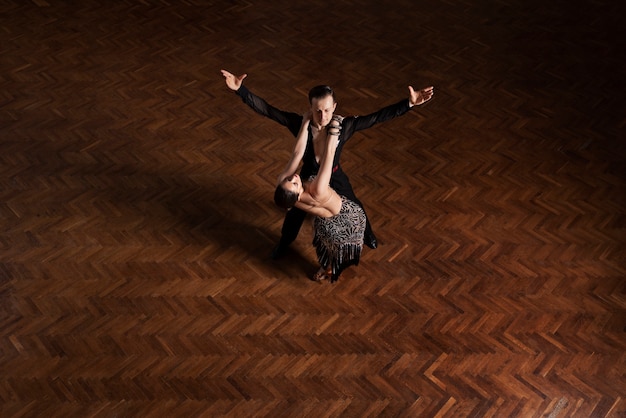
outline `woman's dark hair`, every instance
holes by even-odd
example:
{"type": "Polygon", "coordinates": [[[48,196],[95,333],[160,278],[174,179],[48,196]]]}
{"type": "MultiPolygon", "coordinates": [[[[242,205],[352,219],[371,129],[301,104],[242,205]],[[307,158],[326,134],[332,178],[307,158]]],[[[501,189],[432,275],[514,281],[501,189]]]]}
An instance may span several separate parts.
{"type": "Polygon", "coordinates": [[[326,97],[330,95],[333,99],[333,102],[336,102],[335,94],[333,90],[330,86],[324,85],[319,85],[314,87],[310,90],[308,95],[310,104],[312,104],[312,99],[321,99],[326,97]]]}
{"type": "Polygon", "coordinates": [[[297,201],[298,201],[299,195],[293,191],[289,191],[283,188],[280,183],[276,188],[274,196],[274,201],[276,205],[284,209],[289,209],[294,206],[297,201]]]}

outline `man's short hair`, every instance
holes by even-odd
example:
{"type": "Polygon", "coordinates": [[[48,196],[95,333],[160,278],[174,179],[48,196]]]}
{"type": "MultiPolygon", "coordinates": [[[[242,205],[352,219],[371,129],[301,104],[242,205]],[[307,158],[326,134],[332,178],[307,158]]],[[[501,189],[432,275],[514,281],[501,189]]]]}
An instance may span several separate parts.
{"type": "Polygon", "coordinates": [[[333,90],[330,86],[326,85],[319,85],[314,87],[310,90],[308,95],[310,104],[312,103],[313,99],[321,99],[326,97],[330,95],[333,99],[333,102],[336,102],[335,94],[333,90]]]}

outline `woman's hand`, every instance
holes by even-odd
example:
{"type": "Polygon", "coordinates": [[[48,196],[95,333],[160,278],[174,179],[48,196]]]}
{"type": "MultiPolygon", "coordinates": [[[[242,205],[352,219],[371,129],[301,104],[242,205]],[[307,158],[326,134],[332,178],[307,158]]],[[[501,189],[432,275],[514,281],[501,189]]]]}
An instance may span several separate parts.
{"type": "Polygon", "coordinates": [[[333,116],[331,120],[327,126],[327,131],[329,138],[332,137],[336,136],[338,141],[338,138],[342,128],[341,123],[341,119],[337,116],[333,116]]]}

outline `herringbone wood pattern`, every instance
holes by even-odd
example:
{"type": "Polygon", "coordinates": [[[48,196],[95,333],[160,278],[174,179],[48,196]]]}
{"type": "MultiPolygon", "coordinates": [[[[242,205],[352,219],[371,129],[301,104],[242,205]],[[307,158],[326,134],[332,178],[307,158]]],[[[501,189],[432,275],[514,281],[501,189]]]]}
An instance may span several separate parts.
{"type": "Polygon", "coordinates": [[[0,5],[0,298],[0,406],[3,417],[615,417],[626,414],[626,210],[624,32],[620,2],[515,0],[426,2],[413,0],[379,1],[109,1],[1,0],[0,5]],[[224,84],[219,69],[249,74],[245,85],[277,107],[303,113],[308,89],[319,82],[333,85],[339,97],[338,114],[365,114],[408,96],[407,86],[436,86],[435,99],[409,114],[356,135],[343,153],[343,164],[370,216],[381,245],[376,251],[365,249],[360,266],[348,269],[335,285],[306,280],[316,270],[310,224],[306,224],[286,259],[271,262],[268,256],[279,235],[283,215],[271,202],[274,179],[288,158],[293,139],[284,128],[253,113],[224,84]]]}

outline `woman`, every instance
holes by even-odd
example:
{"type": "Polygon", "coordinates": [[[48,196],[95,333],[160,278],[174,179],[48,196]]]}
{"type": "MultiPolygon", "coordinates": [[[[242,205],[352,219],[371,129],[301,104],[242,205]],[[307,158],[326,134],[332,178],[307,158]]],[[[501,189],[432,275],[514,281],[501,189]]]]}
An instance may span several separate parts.
{"type": "Polygon", "coordinates": [[[313,241],[321,268],[314,276],[314,280],[319,281],[328,279],[332,282],[336,281],[343,270],[350,265],[358,265],[361,253],[366,222],[365,213],[359,205],[343,196],[338,195],[329,185],[332,172],[332,165],[340,131],[340,120],[336,117],[329,123],[327,136],[318,143],[313,143],[314,148],[321,147],[318,176],[303,180],[295,173],[306,150],[308,128],[311,117],[309,113],[304,115],[302,124],[291,159],[279,177],[274,199],[278,206],[288,209],[294,206],[316,216],[314,224],[314,237],[313,241]]]}

